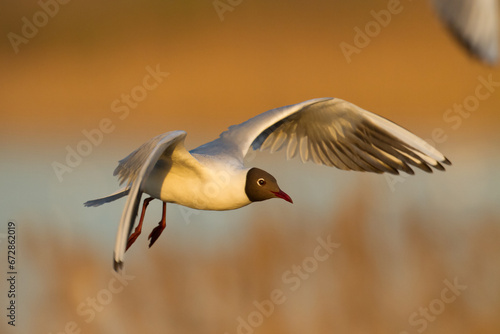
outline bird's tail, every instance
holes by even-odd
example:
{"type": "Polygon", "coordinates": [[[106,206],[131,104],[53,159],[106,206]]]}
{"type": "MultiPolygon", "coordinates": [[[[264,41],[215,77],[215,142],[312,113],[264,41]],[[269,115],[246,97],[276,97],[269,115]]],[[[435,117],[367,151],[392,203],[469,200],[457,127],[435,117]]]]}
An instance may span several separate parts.
{"type": "Polygon", "coordinates": [[[90,200],[84,203],[85,208],[86,207],[95,207],[116,200],[129,194],[130,188],[131,187],[125,187],[112,194],[105,197],[99,198],[98,199],[90,200]]]}

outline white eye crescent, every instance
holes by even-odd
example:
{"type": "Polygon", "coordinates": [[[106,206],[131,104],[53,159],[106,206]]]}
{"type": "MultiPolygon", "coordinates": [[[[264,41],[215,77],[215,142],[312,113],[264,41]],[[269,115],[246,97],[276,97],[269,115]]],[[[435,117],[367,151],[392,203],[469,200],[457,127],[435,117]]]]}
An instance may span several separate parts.
{"type": "Polygon", "coordinates": [[[259,178],[257,181],[257,183],[259,186],[263,186],[267,183],[266,182],[263,178],[259,178]]]}

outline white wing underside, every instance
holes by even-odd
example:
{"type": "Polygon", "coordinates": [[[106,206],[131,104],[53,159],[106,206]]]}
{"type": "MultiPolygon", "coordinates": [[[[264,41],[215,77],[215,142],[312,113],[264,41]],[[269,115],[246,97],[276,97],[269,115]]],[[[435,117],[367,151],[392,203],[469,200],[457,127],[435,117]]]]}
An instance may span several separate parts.
{"type": "Polygon", "coordinates": [[[489,64],[493,64],[497,62],[498,56],[498,14],[497,0],[432,0],[433,5],[441,18],[448,26],[451,31],[454,35],[470,52],[489,64]]]}
{"type": "Polygon", "coordinates": [[[346,101],[335,98],[321,98],[271,110],[257,116],[241,124],[232,126],[217,139],[192,151],[201,154],[223,154],[235,156],[242,162],[250,147],[273,152],[286,148],[286,155],[289,160],[298,154],[303,162],[312,161],[317,164],[332,166],[345,170],[366,171],[380,173],[387,172],[395,174],[402,171],[413,174],[412,166],[417,167],[427,172],[432,172],[431,167],[444,171],[442,164],[451,164],[442,154],[423,140],[396,124],[346,101]]]}

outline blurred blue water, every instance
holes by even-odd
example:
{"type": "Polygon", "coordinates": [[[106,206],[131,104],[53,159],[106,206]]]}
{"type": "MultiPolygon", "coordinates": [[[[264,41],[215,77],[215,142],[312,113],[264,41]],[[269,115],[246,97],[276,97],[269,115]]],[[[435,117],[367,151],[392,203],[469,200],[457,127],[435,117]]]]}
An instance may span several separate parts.
{"type": "MultiPolygon", "coordinates": [[[[294,205],[278,200],[273,200],[254,204],[238,210],[226,212],[204,212],[169,204],[167,208],[168,214],[168,241],[181,245],[187,242],[197,247],[215,245],[240,239],[251,222],[256,219],[267,219],[283,223],[283,229],[288,224],[305,224],[312,229],[323,224],[335,224],[335,214],[362,193],[369,204],[370,212],[369,217],[380,229],[394,234],[405,222],[408,212],[418,213],[422,218],[434,222],[438,219],[443,228],[459,224],[472,225],[484,217],[500,217],[500,172],[497,168],[500,158],[492,154],[496,148],[480,144],[481,150],[473,149],[467,150],[450,147],[443,149],[454,163],[446,172],[425,173],[417,171],[415,176],[392,178],[387,176],[342,171],[312,164],[302,164],[297,159],[284,163],[283,154],[259,153],[250,165],[261,167],[276,176],[281,187],[294,198],[294,205]]],[[[95,247],[110,250],[113,245],[117,226],[125,200],[121,200],[96,208],[84,208],[83,204],[86,200],[106,195],[118,189],[118,184],[112,173],[118,159],[123,157],[104,147],[94,152],[70,173],[65,174],[62,183],[58,180],[52,167],[52,162],[61,157],[58,150],[37,151],[6,149],[1,164],[0,185],[3,191],[0,195],[1,206],[0,219],[3,223],[10,219],[31,224],[34,229],[52,229],[68,243],[83,238],[95,247]]],[[[156,225],[161,215],[160,202],[155,200],[148,210],[146,218],[146,231],[156,225]]]]}

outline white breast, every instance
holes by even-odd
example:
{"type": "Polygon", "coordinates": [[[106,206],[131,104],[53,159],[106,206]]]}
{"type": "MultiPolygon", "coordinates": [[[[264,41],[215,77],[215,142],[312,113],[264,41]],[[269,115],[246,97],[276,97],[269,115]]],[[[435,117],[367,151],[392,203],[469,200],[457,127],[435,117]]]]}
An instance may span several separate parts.
{"type": "Polygon", "coordinates": [[[251,203],[245,192],[246,175],[248,170],[243,167],[210,157],[192,154],[200,163],[195,166],[191,163],[185,164],[181,161],[174,161],[170,169],[165,168],[165,166],[157,165],[148,178],[145,184],[144,191],[154,197],[166,202],[175,203],[196,209],[207,210],[229,210],[239,208],[251,203]]]}

